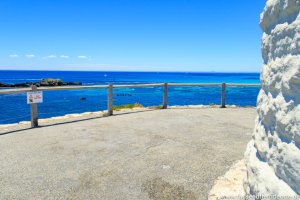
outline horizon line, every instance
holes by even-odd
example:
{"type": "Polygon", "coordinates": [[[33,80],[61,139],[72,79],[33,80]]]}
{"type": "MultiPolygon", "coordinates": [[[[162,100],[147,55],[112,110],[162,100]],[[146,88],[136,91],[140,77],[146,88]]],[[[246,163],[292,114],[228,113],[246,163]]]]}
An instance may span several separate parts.
{"type": "Polygon", "coordinates": [[[112,71],[104,70],[46,70],[48,69],[42,70],[38,70],[20,69],[0,69],[0,71],[43,71],[62,72],[128,72],[147,73],[260,73],[262,72],[254,71],[137,71],[131,70],[133,71],[127,70],[129,71],[123,70],[110,70],[112,71]]]}

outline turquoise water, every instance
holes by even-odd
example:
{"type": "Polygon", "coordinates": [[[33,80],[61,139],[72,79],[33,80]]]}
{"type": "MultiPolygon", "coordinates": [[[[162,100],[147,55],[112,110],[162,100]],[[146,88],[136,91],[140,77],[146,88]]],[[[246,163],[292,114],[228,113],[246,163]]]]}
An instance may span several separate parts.
{"type": "MultiPolygon", "coordinates": [[[[260,84],[259,73],[180,73],[158,72],[85,72],[41,71],[0,71],[0,82],[11,83],[32,82],[36,82],[44,78],[59,78],[68,82],[75,81],[79,81],[86,85],[109,84],[107,83],[120,84],[157,83],[167,82],[170,83],[234,83],[260,84]]],[[[39,113],[39,118],[46,118],[56,116],[61,116],[66,114],[87,112],[105,110],[107,105],[107,89],[98,89],[96,90],[49,91],[44,92],[44,102],[38,105],[39,113]],[[83,96],[87,100],[80,100],[83,96]]],[[[170,87],[168,93],[168,105],[175,105],[220,104],[221,87],[170,87]]],[[[30,115],[29,106],[26,101],[26,93],[18,94],[0,95],[0,124],[7,124],[30,120],[30,115]]],[[[133,103],[139,103],[145,106],[162,105],[162,87],[151,87],[149,88],[119,89],[114,89],[114,105],[119,105],[133,103]]],[[[255,106],[257,96],[259,91],[259,87],[234,87],[226,89],[226,104],[233,104],[243,106],[255,106]]]]}

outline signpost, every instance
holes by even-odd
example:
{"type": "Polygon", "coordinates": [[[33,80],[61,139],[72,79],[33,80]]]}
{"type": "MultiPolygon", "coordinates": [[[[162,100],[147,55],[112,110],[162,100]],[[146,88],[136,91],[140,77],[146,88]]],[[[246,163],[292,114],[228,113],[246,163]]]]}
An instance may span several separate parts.
{"type": "Polygon", "coordinates": [[[41,91],[37,91],[33,92],[27,92],[27,104],[29,104],[42,103],[43,101],[43,92],[41,91]]]}
{"type": "Polygon", "coordinates": [[[38,110],[37,103],[42,103],[43,101],[43,95],[42,91],[37,91],[37,86],[33,85],[31,86],[32,92],[27,92],[27,103],[30,104],[31,120],[31,127],[34,128],[34,127],[38,127],[38,110]]]}

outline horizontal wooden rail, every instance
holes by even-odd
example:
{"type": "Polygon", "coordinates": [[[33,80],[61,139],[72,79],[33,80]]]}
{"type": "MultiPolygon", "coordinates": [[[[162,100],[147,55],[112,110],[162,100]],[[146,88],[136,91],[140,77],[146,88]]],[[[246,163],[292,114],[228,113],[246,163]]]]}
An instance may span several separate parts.
{"type": "MultiPolygon", "coordinates": [[[[65,86],[45,87],[38,87],[37,90],[40,91],[46,91],[67,90],[71,90],[92,89],[107,89],[109,85],[95,85],[91,86],[65,86]]],[[[220,86],[223,84],[219,83],[168,83],[168,86],[179,87],[192,87],[196,86],[203,87],[211,87],[220,86]]],[[[153,84],[140,84],[120,85],[113,85],[113,88],[136,88],[149,87],[153,87],[164,86],[164,83],[157,83],[153,84]]],[[[4,89],[0,89],[0,94],[22,93],[32,91],[32,90],[29,86],[28,88],[24,88],[4,89]]],[[[227,87],[258,87],[261,85],[259,84],[226,84],[227,87]]]]}
{"type": "Polygon", "coordinates": [[[38,90],[46,91],[59,90],[71,90],[86,89],[104,89],[109,87],[106,85],[95,85],[93,86],[70,86],[54,87],[39,87],[38,90]]]}
{"type": "MultiPolygon", "coordinates": [[[[111,84],[105,85],[81,86],[67,86],[45,87],[39,87],[33,86],[26,88],[0,89],[0,94],[24,93],[25,92],[45,91],[68,90],[96,89],[107,89],[108,93],[108,101],[107,108],[108,116],[113,115],[113,88],[131,88],[154,87],[163,87],[163,99],[162,108],[167,109],[168,99],[168,87],[221,87],[221,108],[225,108],[226,90],[227,87],[259,87],[261,84],[237,84],[215,83],[154,83],[152,84],[141,84],[119,85],[115,85],[111,84]]],[[[38,127],[38,111],[37,104],[30,104],[31,110],[31,127],[38,127]]]]}
{"type": "Polygon", "coordinates": [[[169,83],[168,86],[183,87],[195,87],[193,86],[200,87],[208,87],[221,86],[221,84],[217,83],[169,83]]]}
{"type": "Polygon", "coordinates": [[[259,87],[262,85],[260,84],[226,84],[226,86],[231,87],[259,87]]]}
{"type": "Polygon", "coordinates": [[[2,89],[0,90],[0,94],[5,94],[20,93],[29,92],[33,90],[29,87],[28,88],[24,88],[12,89],[2,89]]]}
{"type": "MultiPolygon", "coordinates": [[[[39,87],[38,86],[37,91],[49,91],[66,90],[73,90],[90,89],[104,89],[109,87],[106,85],[95,85],[93,86],[64,86],[46,87],[39,87]]],[[[19,93],[32,91],[30,87],[26,88],[22,88],[12,89],[2,89],[0,90],[0,94],[4,94],[19,93]]]]}

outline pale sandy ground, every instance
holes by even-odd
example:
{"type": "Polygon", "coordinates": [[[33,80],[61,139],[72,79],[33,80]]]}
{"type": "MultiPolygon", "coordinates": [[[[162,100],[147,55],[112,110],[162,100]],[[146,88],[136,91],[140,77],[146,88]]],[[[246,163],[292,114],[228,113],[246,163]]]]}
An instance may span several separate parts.
{"type": "Polygon", "coordinates": [[[188,108],[182,107],[163,110],[156,110],[142,109],[131,111],[126,110],[118,112],[113,117],[101,117],[103,113],[88,114],[41,121],[42,128],[26,129],[28,124],[0,127],[0,199],[207,199],[209,192],[217,178],[225,174],[234,163],[242,158],[247,143],[251,137],[256,112],[254,108],[229,108],[225,109],[192,107],[188,108]]]}
{"type": "Polygon", "coordinates": [[[247,177],[247,172],[245,164],[244,159],[243,159],[239,161],[233,164],[233,165],[226,173],[226,174],[220,177],[216,180],[212,189],[210,190],[208,200],[213,200],[224,199],[224,197],[235,199],[242,199],[246,196],[244,189],[244,181],[247,177]]]}

